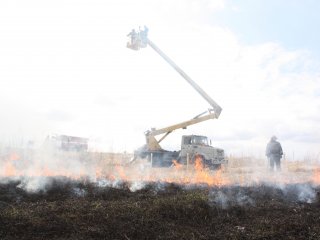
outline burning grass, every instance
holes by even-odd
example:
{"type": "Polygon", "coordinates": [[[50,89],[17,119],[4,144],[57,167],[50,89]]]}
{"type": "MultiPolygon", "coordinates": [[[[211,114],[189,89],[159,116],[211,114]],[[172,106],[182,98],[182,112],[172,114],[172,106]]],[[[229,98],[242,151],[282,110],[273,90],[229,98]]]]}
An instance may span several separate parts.
{"type": "Polygon", "coordinates": [[[35,192],[29,192],[23,189],[23,181],[9,179],[0,185],[0,239],[7,239],[281,239],[285,237],[289,239],[320,239],[320,228],[318,223],[320,218],[320,201],[319,197],[320,189],[310,184],[296,184],[286,185],[281,188],[268,185],[261,185],[244,187],[240,186],[211,187],[207,185],[178,185],[170,183],[146,183],[145,187],[134,192],[130,190],[131,183],[125,182],[119,182],[115,187],[105,186],[98,181],[93,183],[87,179],[73,180],[64,177],[56,178],[49,177],[47,187],[35,192]]]}
{"type": "Polygon", "coordinates": [[[150,163],[137,161],[132,165],[127,157],[111,155],[93,154],[87,153],[83,156],[68,154],[62,156],[55,154],[48,155],[40,152],[31,154],[6,155],[2,160],[0,175],[0,239],[284,239],[320,239],[320,228],[318,223],[320,218],[320,169],[318,163],[310,164],[283,162],[282,173],[269,173],[266,161],[254,159],[246,160],[230,159],[228,167],[218,171],[210,171],[196,162],[195,166],[182,166],[177,163],[170,168],[151,168],[150,163]]]}

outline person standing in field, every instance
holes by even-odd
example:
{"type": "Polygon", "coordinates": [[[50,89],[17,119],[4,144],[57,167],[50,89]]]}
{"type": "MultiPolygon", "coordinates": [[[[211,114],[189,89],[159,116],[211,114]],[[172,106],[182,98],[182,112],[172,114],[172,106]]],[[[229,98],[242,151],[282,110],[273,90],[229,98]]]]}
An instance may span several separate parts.
{"type": "Polygon", "coordinates": [[[283,152],[281,145],[277,140],[277,136],[273,136],[267,145],[266,150],[266,156],[268,157],[270,165],[270,171],[272,171],[274,170],[274,166],[276,166],[276,168],[279,172],[281,169],[281,163],[280,159],[282,158],[283,152]]]}

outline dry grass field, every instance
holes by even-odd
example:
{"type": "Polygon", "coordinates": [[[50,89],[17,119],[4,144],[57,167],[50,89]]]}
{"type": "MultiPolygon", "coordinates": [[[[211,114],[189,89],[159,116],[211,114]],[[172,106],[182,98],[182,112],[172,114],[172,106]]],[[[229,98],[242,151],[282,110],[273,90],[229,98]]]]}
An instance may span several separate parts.
{"type": "Polygon", "coordinates": [[[320,217],[320,175],[319,166],[316,161],[283,161],[281,172],[269,172],[267,160],[245,157],[229,157],[229,164],[219,171],[210,171],[206,169],[176,165],[170,168],[151,168],[148,162],[140,160],[130,165],[131,154],[101,153],[72,154],[47,156],[40,153],[16,151],[12,154],[2,155],[1,161],[0,202],[0,239],[185,239],[320,239],[319,221],[320,217]]]}

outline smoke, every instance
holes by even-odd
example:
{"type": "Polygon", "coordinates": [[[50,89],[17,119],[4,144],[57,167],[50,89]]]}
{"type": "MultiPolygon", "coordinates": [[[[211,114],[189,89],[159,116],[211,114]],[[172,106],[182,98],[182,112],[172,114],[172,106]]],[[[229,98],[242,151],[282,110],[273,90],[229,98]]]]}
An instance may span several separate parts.
{"type": "Polygon", "coordinates": [[[38,149],[22,148],[10,148],[2,149],[0,156],[0,183],[4,183],[10,181],[20,181],[20,183],[17,187],[29,192],[34,192],[45,191],[48,186],[49,188],[52,181],[50,177],[61,177],[73,179],[79,179],[84,178],[93,181],[96,177],[95,167],[96,165],[94,161],[90,161],[90,156],[85,152],[66,152],[58,150],[51,146],[45,145],[38,149]]]}
{"type": "MultiPolygon", "coordinates": [[[[257,200],[263,195],[266,200],[272,201],[272,197],[288,202],[296,202],[313,203],[317,198],[316,186],[318,186],[320,177],[316,178],[314,174],[318,174],[317,165],[303,164],[295,165],[289,162],[283,163],[281,172],[270,172],[266,162],[258,159],[246,160],[242,162],[238,160],[229,160],[228,168],[217,171],[211,171],[207,169],[196,169],[192,166],[187,167],[180,165],[173,166],[169,168],[153,168],[147,160],[137,159],[134,163],[130,163],[131,154],[109,154],[82,152],[69,152],[57,151],[51,147],[45,146],[39,150],[23,149],[1,149],[0,183],[8,183],[12,181],[19,181],[18,188],[30,193],[47,192],[52,186],[53,178],[59,178],[61,183],[73,180],[91,183],[100,188],[106,188],[127,189],[132,192],[148,189],[151,183],[154,194],[167,190],[168,184],[175,184],[187,190],[198,189],[208,189],[208,202],[223,209],[235,206],[250,207],[255,206],[257,200]]],[[[88,194],[86,189],[76,186],[72,189],[72,195],[79,197],[84,197],[88,194]]]]}
{"type": "Polygon", "coordinates": [[[17,187],[22,189],[28,192],[35,193],[46,190],[47,187],[49,187],[52,180],[50,178],[42,176],[38,177],[23,177],[19,179],[21,181],[19,185],[17,187]]]}
{"type": "Polygon", "coordinates": [[[302,203],[312,203],[316,201],[317,194],[316,190],[312,185],[304,183],[305,184],[288,184],[283,186],[266,184],[247,186],[248,187],[234,186],[224,187],[219,189],[214,188],[210,190],[208,198],[210,204],[226,209],[230,207],[238,206],[245,207],[251,207],[256,205],[256,202],[266,202],[270,203],[276,200],[281,202],[284,204],[293,203],[291,204],[302,203]]]}
{"type": "Polygon", "coordinates": [[[136,181],[138,182],[133,182],[130,186],[130,188],[129,186],[130,191],[135,192],[138,190],[140,190],[144,188],[145,188],[146,184],[145,183],[141,181],[136,181]]]}
{"type": "Polygon", "coordinates": [[[222,175],[229,179],[229,184],[217,189],[211,189],[209,193],[209,202],[222,208],[226,208],[234,206],[255,206],[257,200],[272,201],[275,199],[279,199],[287,203],[296,203],[300,202],[307,203],[314,203],[317,199],[317,188],[319,185],[319,178],[317,178],[319,166],[318,163],[310,162],[293,162],[283,161],[281,171],[270,171],[268,164],[268,162],[263,159],[248,159],[233,159],[229,165],[228,170],[222,175]],[[262,195],[265,199],[260,199],[262,195]]]}
{"type": "Polygon", "coordinates": [[[74,187],[76,188],[73,188],[73,194],[78,197],[85,197],[87,194],[86,190],[78,187],[74,187]]]}
{"type": "Polygon", "coordinates": [[[289,200],[295,202],[302,202],[311,203],[315,201],[316,199],[317,194],[315,189],[309,184],[303,183],[305,184],[302,184],[288,185],[281,188],[281,189],[286,196],[287,196],[287,200],[289,200]]]}
{"type": "Polygon", "coordinates": [[[228,188],[226,189],[214,189],[209,192],[209,197],[208,195],[209,203],[212,203],[211,204],[222,208],[225,209],[232,206],[254,206],[254,200],[250,197],[243,191],[242,190],[234,191],[234,188],[228,188]]]}

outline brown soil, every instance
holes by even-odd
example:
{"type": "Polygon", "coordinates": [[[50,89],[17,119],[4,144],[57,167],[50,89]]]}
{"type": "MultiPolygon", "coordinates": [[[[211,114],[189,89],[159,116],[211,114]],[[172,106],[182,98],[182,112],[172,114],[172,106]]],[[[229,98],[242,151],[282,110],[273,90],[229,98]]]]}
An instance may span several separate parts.
{"type": "Polygon", "coordinates": [[[169,239],[320,239],[320,204],[319,197],[320,189],[307,184],[286,185],[281,188],[264,185],[245,187],[235,186],[231,187],[213,188],[205,186],[178,186],[173,184],[149,183],[141,190],[132,193],[125,182],[120,184],[116,188],[106,187],[100,187],[96,184],[86,180],[74,181],[64,178],[51,179],[45,190],[29,193],[21,188],[21,180],[10,181],[0,184],[0,239],[169,239]]]}

